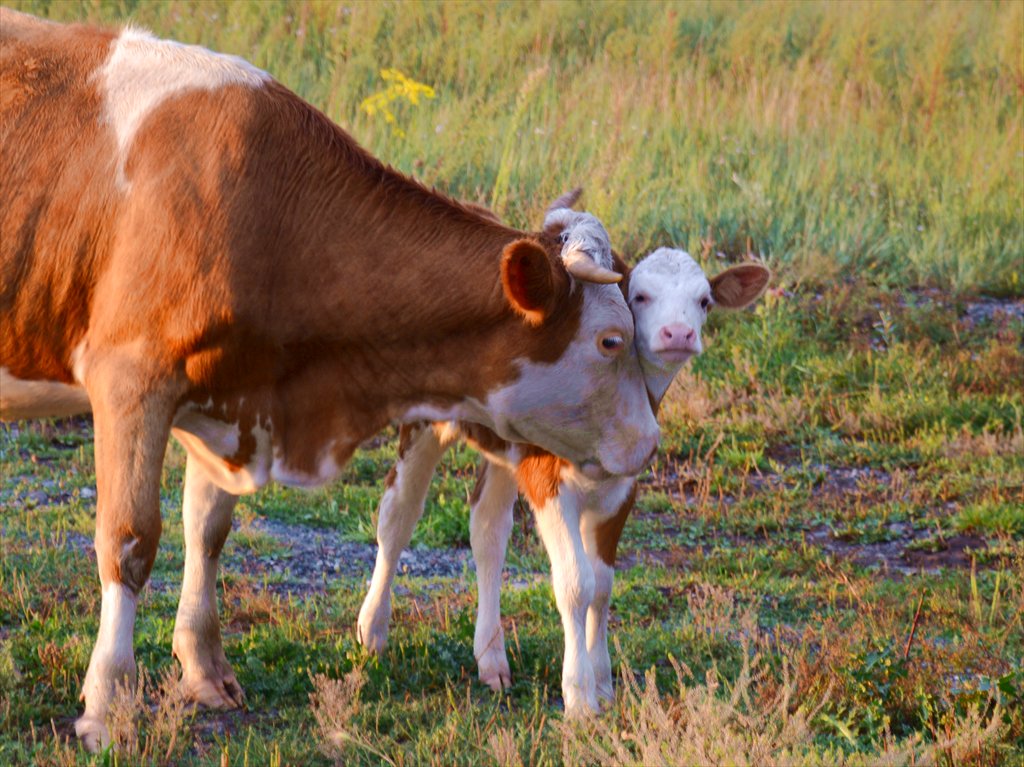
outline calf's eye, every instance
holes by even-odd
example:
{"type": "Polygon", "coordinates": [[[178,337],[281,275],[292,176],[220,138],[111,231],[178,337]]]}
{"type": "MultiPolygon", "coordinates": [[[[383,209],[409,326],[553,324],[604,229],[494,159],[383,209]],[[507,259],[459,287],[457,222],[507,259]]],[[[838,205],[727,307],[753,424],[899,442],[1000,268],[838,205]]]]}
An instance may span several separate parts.
{"type": "Polygon", "coordinates": [[[706,296],[701,299],[700,304],[701,308],[706,312],[711,308],[711,301],[709,297],[706,296]]]}
{"type": "Polygon", "coordinates": [[[636,295],[633,299],[634,303],[643,303],[647,301],[647,296],[641,293],[636,295]]]}

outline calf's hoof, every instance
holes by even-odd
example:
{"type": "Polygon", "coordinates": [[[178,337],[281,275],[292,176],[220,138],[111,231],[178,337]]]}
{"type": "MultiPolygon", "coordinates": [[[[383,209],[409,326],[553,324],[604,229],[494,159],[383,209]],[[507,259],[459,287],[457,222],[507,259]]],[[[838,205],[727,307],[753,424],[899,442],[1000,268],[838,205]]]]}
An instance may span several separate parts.
{"type": "Polygon", "coordinates": [[[110,745],[110,734],[106,725],[99,717],[84,715],[75,721],[75,732],[83,747],[89,753],[99,753],[110,745]]]}
{"type": "Polygon", "coordinates": [[[371,654],[381,654],[386,646],[388,634],[390,611],[380,611],[386,613],[382,619],[375,613],[365,615],[361,613],[356,627],[357,641],[371,654]]]}

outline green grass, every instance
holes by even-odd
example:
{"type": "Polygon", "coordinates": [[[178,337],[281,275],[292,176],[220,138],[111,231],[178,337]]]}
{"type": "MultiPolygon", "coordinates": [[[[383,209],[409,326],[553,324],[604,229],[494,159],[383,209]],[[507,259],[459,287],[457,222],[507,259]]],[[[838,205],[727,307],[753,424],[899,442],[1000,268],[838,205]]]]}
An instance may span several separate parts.
{"type": "MultiPolygon", "coordinates": [[[[683,373],[662,407],[663,444],[624,536],[613,602],[613,662],[624,667],[615,708],[581,733],[560,719],[561,632],[544,556],[528,514],[517,512],[502,608],[515,685],[496,697],[475,681],[472,635],[476,603],[471,572],[452,578],[399,578],[390,644],[382,659],[366,658],[352,636],[366,577],[329,579],[325,591],[280,592],[286,576],[242,572],[241,562],[264,563],[288,554],[288,544],[250,525],[263,517],[364,543],[374,539],[375,511],[395,450],[391,431],[358,453],[337,484],[310,494],[272,487],[241,501],[220,587],[227,654],[249,699],[245,713],[185,715],[167,763],[201,765],[624,763],[692,760],[690,734],[706,734],[724,762],[807,764],[1015,764],[1024,757],[1024,324],[1004,314],[975,324],[964,311],[977,294],[1024,295],[1024,140],[1022,108],[1024,13],[1020,4],[627,3],[431,4],[14,3],[59,19],[132,19],[164,35],[245,56],[319,106],[385,161],[459,196],[490,204],[518,225],[536,224],[549,200],[577,183],[587,186],[586,206],[606,220],[617,246],[634,255],[667,243],[687,247],[710,269],[753,249],[777,270],[776,290],[751,312],[712,316],[705,353],[683,373]],[[436,98],[390,104],[399,130],[359,109],[363,99],[386,88],[385,67],[434,87],[436,98]],[[346,729],[348,740],[326,739],[317,716],[346,729]],[[351,689],[325,687],[317,675],[353,679],[351,689]]],[[[99,591],[90,544],[95,508],[92,425],[83,421],[21,424],[0,433],[0,764],[138,764],[153,755],[90,757],[65,744],[99,620],[99,591]]],[[[135,651],[153,678],[146,702],[167,670],[181,567],[181,449],[171,446],[163,477],[164,536],[152,579],[140,602],[135,651]]],[[[413,544],[432,547],[466,546],[475,455],[460,447],[441,466],[413,544]]],[[[162,750],[169,742],[144,704],[142,735],[162,750]]]]}

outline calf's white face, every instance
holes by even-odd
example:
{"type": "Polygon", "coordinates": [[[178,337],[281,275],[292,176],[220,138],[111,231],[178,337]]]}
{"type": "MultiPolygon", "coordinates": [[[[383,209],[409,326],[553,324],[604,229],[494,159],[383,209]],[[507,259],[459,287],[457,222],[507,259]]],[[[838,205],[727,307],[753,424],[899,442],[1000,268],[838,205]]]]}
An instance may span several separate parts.
{"type": "Polygon", "coordinates": [[[770,271],[761,264],[753,262],[732,267],[709,280],[699,265],[685,251],[661,247],[643,259],[631,272],[628,291],[629,305],[635,319],[636,345],[645,372],[670,372],[673,376],[682,364],[703,351],[702,330],[710,310],[715,306],[738,310],[755,301],[764,290],[770,277],[770,271]]]}
{"type": "Polygon", "coordinates": [[[700,266],[684,251],[661,247],[643,259],[630,274],[629,289],[629,304],[635,319],[638,351],[643,361],[663,367],[670,364],[680,365],[703,350],[701,331],[714,300],[711,285],[700,266]]]}

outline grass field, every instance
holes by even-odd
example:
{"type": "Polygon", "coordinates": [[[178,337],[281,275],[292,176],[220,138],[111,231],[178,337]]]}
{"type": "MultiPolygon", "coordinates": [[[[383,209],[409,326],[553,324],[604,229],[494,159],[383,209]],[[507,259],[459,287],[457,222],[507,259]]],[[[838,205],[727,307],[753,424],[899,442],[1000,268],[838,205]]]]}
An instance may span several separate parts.
{"type": "Polygon", "coordinates": [[[93,758],[67,742],[99,616],[99,589],[90,545],[95,507],[92,431],[89,419],[0,426],[0,764],[372,765],[477,764],[1021,765],[1024,756],[1024,4],[1012,3],[515,4],[13,2],[12,5],[58,19],[133,20],[163,35],[247,57],[321,108],[385,161],[459,196],[489,204],[518,225],[536,224],[547,202],[576,183],[586,186],[585,207],[603,217],[617,246],[635,257],[658,245],[678,244],[700,258],[710,273],[752,251],[776,270],[775,288],[754,311],[711,318],[706,353],[679,377],[662,411],[664,442],[625,534],[612,606],[613,663],[621,667],[615,707],[595,722],[571,726],[560,717],[561,632],[542,551],[528,514],[518,511],[502,605],[515,685],[502,697],[476,683],[473,653],[474,573],[464,562],[475,455],[461,448],[443,464],[413,544],[412,575],[401,576],[389,649],[380,660],[364,656],[352,631],[370,569],[328,557],[344,541],[372,556],[375,510],[394,452],[393,433],[365,446],[335,486],[306,494],[274,487],[242,500],[227,551],[220,593],[227,654],[248,697],[244,712],[190,712],[174,697],[170,643],[183,558],[180,507],[184,453],[172,444],[163,480],[165,532],[153,577],[140,602],[135,651],[150,680],[141,699],[124,699],[118,716],[141,721],[139,740],[93,758]]]}

